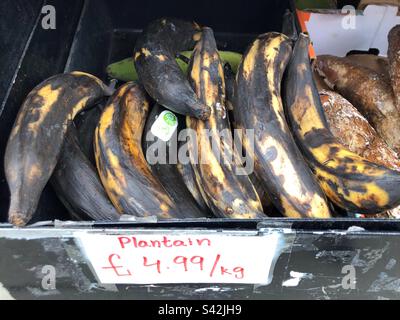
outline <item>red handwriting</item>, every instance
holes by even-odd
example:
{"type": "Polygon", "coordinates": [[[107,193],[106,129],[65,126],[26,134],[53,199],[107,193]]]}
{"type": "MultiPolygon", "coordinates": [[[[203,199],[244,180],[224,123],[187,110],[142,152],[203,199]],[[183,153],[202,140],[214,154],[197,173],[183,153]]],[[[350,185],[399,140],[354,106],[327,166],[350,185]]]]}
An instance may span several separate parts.
{"type": "Polygon", "coordinates": [[[210,277],[212,277],[214,273],[220,259],[220,254],[217,254],[214,262],[210,273],[210,277]]]}
{"type": "Polygon", "coordinates": [[[117,257],[119,261],[121,259],[119,255],[117,254],[110,254],[108,258],[108,261],[110,265],[105,267],[101,267],[104,269],[113,269],[113,270],[117,276],[130,276],[132,275],[130,271],[131,270],[126,269],[126,273],[119,273],[118,268],[122,268],[125,266],[116,266],[114,263],[113,258],[116,257],[117,257]]]}
{"type": "Polygon", "coordinates": [[[234,270],[233,271],[235,274],[235,278],[239,279],[243,279],[244,277],[244,268],[242,267],[236,267],[232,269],[234,270]]]}
{"type": "MultiPolygon", "coordinates": [[[[240,267],[235,267],[232,269],[227,268],[224,266],[220,266],[220,270],[221,276],[227,275],[231,275],[238,279],[243,279],[244,275],[244,268],[239,266],[240,267]]],[[[217,254],[211,271],[210,273],[210,277],[212,277],[213,276],[216,269],[220,260],[221,256],[220,254],[217,254]]]]}
{"type": "Polygon", "coordinates": [[[158,260],[154,263],[150,264],[149,262],[148,264],[148,259],[147,257],[143,257],[143,265],[146,267],[155,266],[157,267],[157,271],[160,275],[161,271],[161,264],[160,260],[158,260]]]}
{"type": "Polygon", "coordinates": [[[174,263],[179,265],[179,264],[183,265],[185,273],[186,272],[188,271],[188,262],[189,262],[194,265],[199,265],[200,272],[201,271],[203,271],[203,268],[204,258],[200,256],[194,256],[190,258],[183,256],[176,256],[173,261],[174,263]]]}
{"type": "Polygon", "coordinates": [[[184,256],[182,255],[176,256],[167,261],[162,261],[159,259],[152,259],[146,256],[142,256],[142,261],[138,260],[136,265],[127,267],[119,255],[113,253],[108,256],[108,266],[102,267],[104,269],[108,269],[119,277],[124,276],[132,276],[131,270],[135,270],[135,268],[140,268],[143,270],[154,270],[158,274],[166,274],[172,272],[203,272],[203,271],[207,272],[210,278],[212,278],[217,275],[225,277],[233,277],[237,279],[243,279],[245,275],[245,268],[240,266],[230,267],[221,264],[222,257],[221,254],[217,254],[214,259],[211,260],[199,255],[191,256],[184,256]],[[115,264],[118,260],[119,265],[115,264]],[[123,271],[119,269],[124,268],[123,271]]]}
{"type": "Polygon", "coordinates": [[[193,239],[189,237],[183,240],[171,240],[168,236],[164,236],[159,240],[143,240],[139,239],[134,236],[130,237],[124,236],[119,236],[118,241],[121,248],[124,249],[129,247],[140,248],[164,248],[183,247],[198,246],[196,247],[207,246],[211,246],[211,240],[207,238],[193,239]]]}

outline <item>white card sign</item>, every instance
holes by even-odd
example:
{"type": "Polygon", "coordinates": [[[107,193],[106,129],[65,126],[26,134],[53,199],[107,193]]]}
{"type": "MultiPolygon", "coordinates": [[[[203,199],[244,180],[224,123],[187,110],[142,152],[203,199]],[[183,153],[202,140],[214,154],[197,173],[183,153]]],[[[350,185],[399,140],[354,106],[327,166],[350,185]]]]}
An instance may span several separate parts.
{"type": "Polygon", "coordinates": [[[331,55],[344,56],[351,50],[359,50],[366,51],[372,48],[379,49],[379,55],[383,56],[387,56],[388,42],[387,35],[391,28],[400,23],[399,8],[395,6],[372,5],[366,7],[362,13],[356,11],[344,8],[333,13],[329,11],[311,12],[306,17],[305,24],[311,38],[316,55],[331,54],[331,55]]]}
{"type": "Polygon", "coordinates": [[[214,235],[204,234],[179,235],[163,234],[125,234],[111,235],[83,233],[77,235],[78,242],[101,283],[108,284],[202,283],[231,283],[268,284],[270,271],[274,261],[281,234],[275,233],[259,236],[214,235]]]}

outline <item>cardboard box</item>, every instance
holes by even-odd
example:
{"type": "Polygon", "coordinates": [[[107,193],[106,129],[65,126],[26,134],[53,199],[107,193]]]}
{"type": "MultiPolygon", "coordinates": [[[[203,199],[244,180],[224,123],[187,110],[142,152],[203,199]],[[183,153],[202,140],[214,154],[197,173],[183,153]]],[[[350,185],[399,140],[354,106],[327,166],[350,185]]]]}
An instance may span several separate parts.
{"type": "Polygon", "coordinates": [[[297,14],[302,32],[308,32],[311,38],[315,55],[330,54],[338,56],[344,56],[351,51],[367,51],[377,49],[380,56],[387,56],[388,43],[387,36],[391,28],[400,23],[399,7],[387,5],[367,5],[364,10],[358,10],[351,6],[346,6],[341,10],[297,10],[297,14]]]}

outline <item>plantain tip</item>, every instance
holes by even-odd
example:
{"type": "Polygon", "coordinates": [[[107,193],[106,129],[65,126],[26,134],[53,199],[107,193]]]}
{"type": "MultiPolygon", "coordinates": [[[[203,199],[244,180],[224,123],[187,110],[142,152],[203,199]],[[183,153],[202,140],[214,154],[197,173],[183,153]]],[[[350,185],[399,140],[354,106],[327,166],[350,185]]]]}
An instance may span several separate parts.
{"type": "Polygon", "coordinates": [[[202,27],[195,21],[192,21],[193,26],[195,30],[201,31],[202,27]]]}
{"type": "Polygon", "coordinates": [[[104,93],[106,96],[110,96],[116,91],[117,79],[111,79],[109,85],[105,85],[104,88],[104,93]]]}
{"type": "Polygon", "coordinates": [[[201,108],[196,112],[195,117],[199,119],[204,121],[205,120],[209,119],[209,118],[211,114],[211,108],[208,106],[203,104],[201,108]]]}
{"type": "Polygon", "coordinates": [[[9,223],[10,223],[17,227],[22,227],[26,225],[28,221],[27,217],[23,214],[20,212],[11,212],[13,213],[9,213],[9,217],[8,219],[9,223]]]}

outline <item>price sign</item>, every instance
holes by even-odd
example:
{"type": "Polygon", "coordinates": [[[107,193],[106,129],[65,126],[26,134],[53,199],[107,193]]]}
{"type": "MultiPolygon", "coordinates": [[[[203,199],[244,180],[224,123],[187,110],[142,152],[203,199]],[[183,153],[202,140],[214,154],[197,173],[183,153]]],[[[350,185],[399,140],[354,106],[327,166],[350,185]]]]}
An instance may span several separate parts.
{"type": "Polygon", "coordinates": [[[79,243],[98,278],[101,283],[108,284],[144,284],[167,283],[230,283],[267,284],[271,267],[273,263],[277,250],[280,234],[274,233],[261,236],[214,235],[208,234],[177,235],[165,234],[125,234],[111,235],[83,233],[78,235],[79,243]]]}

